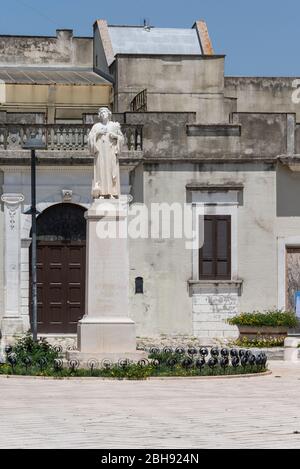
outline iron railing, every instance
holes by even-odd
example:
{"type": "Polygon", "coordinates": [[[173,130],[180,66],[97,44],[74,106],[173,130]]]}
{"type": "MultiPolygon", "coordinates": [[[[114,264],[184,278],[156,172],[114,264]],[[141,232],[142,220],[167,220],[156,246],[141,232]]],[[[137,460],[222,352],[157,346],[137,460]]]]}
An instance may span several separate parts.
{"type": "Polygon", "coordinates": [[[133,112],[147,112],[147,89],[144,89],[134,97],[130,104],[130,110],[133,112]]]}

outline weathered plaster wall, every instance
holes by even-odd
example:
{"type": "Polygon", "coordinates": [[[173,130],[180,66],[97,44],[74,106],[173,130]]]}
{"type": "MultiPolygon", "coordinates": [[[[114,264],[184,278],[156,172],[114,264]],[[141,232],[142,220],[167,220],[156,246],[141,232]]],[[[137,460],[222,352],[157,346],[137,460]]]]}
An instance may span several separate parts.
{"type": "MultiPolygon", "coordinates": [[[[296,77],[225,77],[225,97],[237,98],[237,112],[280,112],[287,113],[296,112],[298,122],[300,119],[300,109],[299,102],[293,102],[292,97],[296,90],[295,83],[296,77]]],[[[296,96],[299,98],[299,91],[296,96]]]]}
{"type": "Polygon", "coordinates": [[[41,67],[46,66],[72,66],[93,67],[93,38],[73,37],[73,30],[57,30],[57,37],[0,36],[0,64],[10,66],[16,65],[20,66],[22,65],[37,66],[41,67]]]}
{"type": "MultiPolygon", "coordinates": [[[[196,113],[168,113],[150,112],[148,113],[126,113],[126,123],[144,124],[143,137],[143,148],[145,158],[201,158],[205,159],[218,158],[255,158],[269,157],[274,158],[278,155],[286,153],[287,149],[287,115],[272,113],[267,114],[255,113],[234,113],[233,118],[233,124],[241,125],[241,131],[240,136],[217,136],[218,126],[213,127],[210,135],[187,136],[187,125],[195,125],[196,130],[198,122],[196,113]]],[[[230,131],[230,126],[225,125],[224,130],[230,131]]]]}
{"type": "Polygon", "coordinates": [[[279,165],[278,164],[277,173],[276,195],[277,199],[277,217],[300,217],[300,173],[291,171],[287,166],[279,165]]]}
{"type": "Polygon", "coordinates": [[[238,112],[233,114],[233,122],[241,124],[241,143],[240,150],[242,154],[250,156],[267,156],[276,157],[276,156],[287,152],[287,114],[265,113],[256,112],[252,113],[247,112],[247,113],[238,112]]]}

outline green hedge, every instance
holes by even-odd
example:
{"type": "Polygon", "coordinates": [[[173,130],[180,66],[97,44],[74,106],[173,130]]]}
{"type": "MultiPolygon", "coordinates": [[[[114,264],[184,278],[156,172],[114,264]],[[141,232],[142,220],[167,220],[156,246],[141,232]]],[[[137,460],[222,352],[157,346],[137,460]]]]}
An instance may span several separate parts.
{"type": "Polygon", "coordinates": [[[285,326],[289,328],[293,328],[297,326],[298,322],[294,312],[278,310],[271,310],[262,312],[255,311],[251,313],[242,313],[227,320],[230,325],[256,326],[265,326],[274,327],[285,326]]]}

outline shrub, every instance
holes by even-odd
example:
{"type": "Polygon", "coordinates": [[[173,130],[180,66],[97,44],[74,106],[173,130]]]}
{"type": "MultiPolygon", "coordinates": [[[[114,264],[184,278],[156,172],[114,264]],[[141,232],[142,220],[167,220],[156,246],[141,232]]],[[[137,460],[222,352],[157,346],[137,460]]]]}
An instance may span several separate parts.
{"type": "Polygon", "coordinates": [[[12,353],[15,354],[18,363],[22,363],[25,357],[30,357],[31,361],[33,365],[38,364],[41,359],[45,359],[47,363],[53,363],[54,359],[59,358],[59,352],[51,345],[44,339],[40,339],[36,342],[33,340],[30,331],[23,337],[18,339],[14,346],[12,348],[12,353]]]}
{"type": "Polygon", "coordinates": [[[298,321],[294,313],[295,312],[278,310],[275,309],[262,312],[255,311],[251,313],[242,313],[227,320],[228,323],[232,325],[254,326],[263,327],[261,326],[273,327],[277,327],[284,326],[288,328],[292,328],[297,327],[298,321]]]}

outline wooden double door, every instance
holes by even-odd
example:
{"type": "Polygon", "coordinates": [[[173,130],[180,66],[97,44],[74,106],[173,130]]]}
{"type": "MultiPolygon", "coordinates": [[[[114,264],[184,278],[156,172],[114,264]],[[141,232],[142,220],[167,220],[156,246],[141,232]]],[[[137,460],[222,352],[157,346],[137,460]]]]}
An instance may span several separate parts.
{"type": "Polygon", "coordinates": [[[86,250],[85,241],[71,241],[67,242],[61,241],[39,241],[37,249],[37,277],[38,315],[38,333],[76,333],[77,329],[77,324],[84,314],[85,302],[85,252],[86,250]]]}

